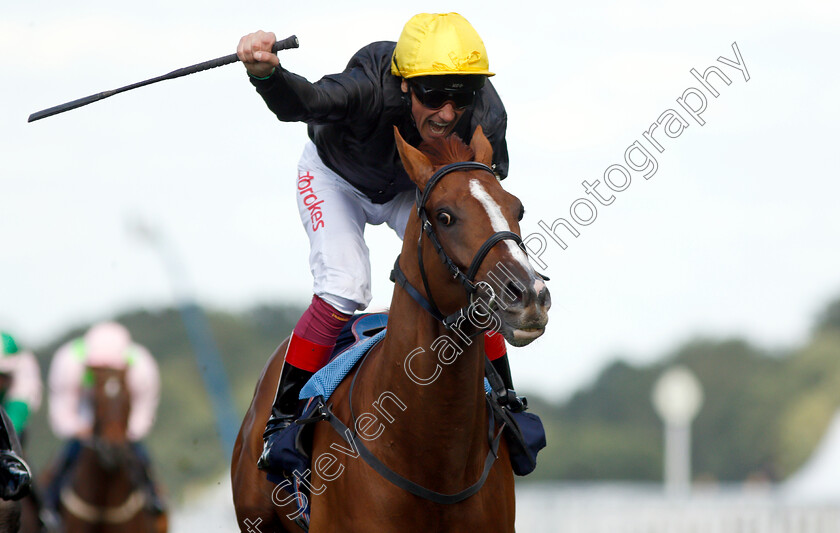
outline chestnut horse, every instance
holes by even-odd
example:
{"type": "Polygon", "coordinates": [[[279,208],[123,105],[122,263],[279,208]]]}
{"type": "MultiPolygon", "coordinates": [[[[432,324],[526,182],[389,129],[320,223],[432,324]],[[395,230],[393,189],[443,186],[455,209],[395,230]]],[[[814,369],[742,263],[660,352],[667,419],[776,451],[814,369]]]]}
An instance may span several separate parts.
{"type": "MultiPolygon", "coordinates": [[[[328,399],[334,418],[354,429],[359,438],[347,440],[329,423],[317,422],[313,431],[310,532],[512,532],[515,518],[514,480],[506,440],[499,441],[499,425],[491,422],[484,389],[485,363],[482,329],[496,329],[513,346],[525,346],[543,333],[551,300],[547,289],[519,245],[519,221],[524,211],[521,202],[503,189],[490,168],[492,149],[479,126],[469,147],[454,137],[421,147],[423,152],[408,145],[395,129],[398,150],[408,175],[418,187],[417,210],[411,215],[394,273],[396,281],[386,335],[328,399]],[[483,300],[483,308],[469,305],[483,300]]],[[[302,531],[293,521],[297,507],[255,467],[262,448],[261,434],[269,414],[286,347],[285,341],[267,362],[242,425],[232,457],[232,488],[240,532],[302,531]]]]}
{"type": "Polygon", "coordinates": [[[61,490],[59,511],[64,533],[166,533],[166,515],[157,516],[147,510],[147,495],[143,486],[140,459],[126,436],[131,405],[131,398],[126,379],[126,370],[100,367],[88,367],[92,377],[91,396],[94,421],[92,437],[84,442],[66,483],[61,490]]]}

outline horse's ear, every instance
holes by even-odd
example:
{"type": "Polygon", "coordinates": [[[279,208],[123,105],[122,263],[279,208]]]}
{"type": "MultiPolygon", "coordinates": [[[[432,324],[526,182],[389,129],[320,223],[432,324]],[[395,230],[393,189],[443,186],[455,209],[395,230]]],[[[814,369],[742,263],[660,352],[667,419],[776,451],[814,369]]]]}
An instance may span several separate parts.
{"type": "Polygon", "coordinates": [[[492,166],[492,157],[493,153],[491,144],[483,133],[483,128],[479,124],[474,131],[470,145],[475,155],[474,160],[488,166],[492,166]]]}
{"type": "Polygon", "coordinates": [[[406,171],[411,180],[422,190],[433,173],[434,169],[429,159],[421,152],[407,143],[401,136],[396,126],[394,126],[395,139],[397,148],[406,171]]]}

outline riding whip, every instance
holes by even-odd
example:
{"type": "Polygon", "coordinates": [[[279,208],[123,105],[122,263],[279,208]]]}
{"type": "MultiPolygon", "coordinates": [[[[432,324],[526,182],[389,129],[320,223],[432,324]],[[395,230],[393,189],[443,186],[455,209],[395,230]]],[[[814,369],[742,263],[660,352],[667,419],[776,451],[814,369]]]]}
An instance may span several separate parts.
{"type": "MultiPolygon", "coordinates": [[[[166,80],[180,77],[240,61],[236,53],[175,70],[169,73],[122,87],[92,95],[33,113],[28,118],[28,123],[90,104],[119,93],[166,80]]],[[[272,48],[273,54],[286,49],[297,48],[299,44],[297,37],[293,35],[285,39],[276,42],[272,48]]]]}

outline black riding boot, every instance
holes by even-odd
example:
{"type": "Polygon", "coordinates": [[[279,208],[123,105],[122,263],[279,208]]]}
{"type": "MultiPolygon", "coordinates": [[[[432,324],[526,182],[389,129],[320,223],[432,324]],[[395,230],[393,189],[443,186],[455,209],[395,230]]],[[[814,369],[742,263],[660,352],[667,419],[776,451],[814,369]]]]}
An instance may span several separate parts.
{"type": "Polygon", "coordinates": [[[25,461],[13,450],[8,418],[3,412],[0,416],[0,498],[17,500],[29,493],[31,482],[31,473],[25,461]]]}
{"type": "Polygon", "coordinates": [[[507,396],[500,398],[501,405],[507,405],[512,412],[517,413],[527,409],[527,398],[523,396],[518,398],[513,386],[509,363],[508,355],[506,354],[490,362],[502,379],[504,385],[507,390],[507,396]]]}
{"type": "Polygon", "coordinates": [[[273,468],[270,462],[270,451],[275,444],[281,430],[292,424],[297,417],[299,402],[299,393],[305,383],[312,377],[313,373],[298,368],[284,362],[270,416],[263,434],[264,449],[257,463],[258,468],[262,470],[272,470],[273,468]]]}

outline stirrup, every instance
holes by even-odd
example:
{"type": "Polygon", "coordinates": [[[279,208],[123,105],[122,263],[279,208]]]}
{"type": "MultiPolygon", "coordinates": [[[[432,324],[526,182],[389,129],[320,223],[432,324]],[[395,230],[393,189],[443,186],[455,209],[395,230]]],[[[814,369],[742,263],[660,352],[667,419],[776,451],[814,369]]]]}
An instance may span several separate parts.
{"type": "Polygon", "coordinates": [[[270,435],[265,438],[262,451],[256,463],[257,468],[260,470],[269,472],[271,471],[269,459],[271,449],[270,440],[270,435]]]}
{"type": "Polygon", "coordinates": [[[279,417],[270,419],[263,433],[263,449],[257,463],[258,469],[270,472],[273,470],[270,460],[271,450],[276,443],[274,436],[278,435],[285,429],[294,424],[295,419],[292,415],[287,417],[279,417]]]}
{"type": "Polygon", "coordinates": [[[268,441],[269,436],[282,430],[295,423],[298,415],[286,414],[281,414],[278,416],[272,415],[267,422],[264,430],[262,436],[264,443],[268,441]]]}
{"type": "Polygon", "coordinates": [[[517,396],[515,391],[511,389],[507,389],[505,396],[500,396],[498,400],[499,404],[508,408],[512,413],[519,413],[527,410],[528,406],[527,396],[517,396]]]}

